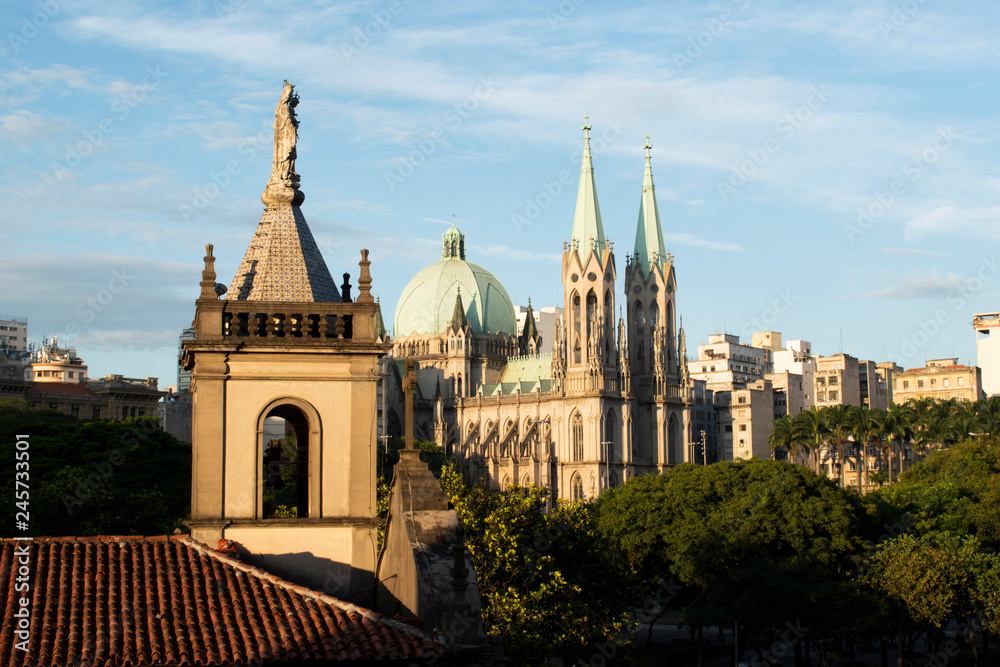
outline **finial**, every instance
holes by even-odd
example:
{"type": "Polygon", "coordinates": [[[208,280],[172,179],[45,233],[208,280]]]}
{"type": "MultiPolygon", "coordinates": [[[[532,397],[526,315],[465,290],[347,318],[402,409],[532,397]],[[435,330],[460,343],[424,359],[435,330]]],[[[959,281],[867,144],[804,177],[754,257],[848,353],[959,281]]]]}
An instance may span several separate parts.
{"type": "Polygon", "coordinates": [[[215,289],[216,273],[214,269],[214,265],[215,259],[213,255],[214,246],[211,244],[206,244],[206,255],[204,258],[204,268],[202,273],[201,290],[200,298],[205,299],[218,299],[219,295],[215,289]]]}
{"type": "Polygon", "coordinates": [[[529,311],[531,308],[531,299],[529,295],[528,300],[528,305],[529,311]]]}
{"type": "Polygon", "coordinates": [[[644,148],[646,152],[646,159],[648,160],[650,157],[650,153],[652,146],[650,142],[649,132],[647,132],[645,136],[646,142],[644,148]]]}
{"type": "Polygon", "coordinates": [[[362,260],[359,262],[360,270],[358,281],[358,288],[359,294],[355,301],[357,303],[372,303],[374,299],[371,294],[371,285],[372,281],[369,268],[371,263],[368,259],[369,249],[362,249],[361,254],[362,260]]]}
{"type": "Polygon", "coordinates": [[[589,132],[592,128],[589,123],[589,113],[585,113],[585,120],[584,124],[582,128],[585,134],[585,139],[589,139],[589,132]]]}

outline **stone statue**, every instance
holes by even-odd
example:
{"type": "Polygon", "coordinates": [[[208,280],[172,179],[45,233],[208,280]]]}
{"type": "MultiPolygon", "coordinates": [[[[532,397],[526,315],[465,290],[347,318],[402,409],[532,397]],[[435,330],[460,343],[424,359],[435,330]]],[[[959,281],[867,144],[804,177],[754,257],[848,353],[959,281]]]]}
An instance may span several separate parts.
{"type": "Polygon", "coordinates": [[[272,169],[272,181],[278,181],[290,186],[298,184],[299,176],[295,171],[296,147],[298,122],[295,116],[295,108],[298,104],[299,98],[294,92],[294,86],[285,80],[281,98],[275,112],[274,131],[275,135],[273,164],[272,169]]]}
{"type": "Polygon", "coordinates": [[[300,205],[304,199],[304,195],[299,189],[300,178],[295,170],[296,150],[298,121],[295,115],[295,108],[300,100],[294,91],[294,86],[285,80],[281,97],[275,112],[274,131],[274,150],[271,176],[261,200],[267,206],[286,204],[300,205]]]}

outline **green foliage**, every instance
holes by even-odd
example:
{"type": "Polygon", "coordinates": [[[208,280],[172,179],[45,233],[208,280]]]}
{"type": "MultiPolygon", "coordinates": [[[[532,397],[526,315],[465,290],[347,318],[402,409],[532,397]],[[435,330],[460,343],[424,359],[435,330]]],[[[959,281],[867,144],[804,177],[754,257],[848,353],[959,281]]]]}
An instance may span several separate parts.
{"type": "Polygon", "coordinates": [[[766,646],[787,621],[798,620],[810,628],[832,627],[849,619],[840,601],[857,596],[850,586],[850,563],[865,549],[860,528],[865,511],[857,495],[846,492],[802,466],[784,462],[752,460],[701,466],[680,465],[664,474],[638,477],[600,497],[599,533],[610,549],[621,552],[649,582],[673,575],[693,590],[694,596],[683,608],[691,625],[731,624],[736,619],[750,642],[766,646]]]}
{"type": "Polygon", "coordinates": [[[1000,599],[1000,557],[983,550],[975,538],[942,533],[934,533],[921,536],[905,534],[883,543],[874,553],[864,579],[874,591],[890,600],[899,614],[912,625],[941,630],[952,620],[960,622],[977,617],[991,633],[1000,630],[1000,618],[996,615],[1000,599]]]}
{"type": "Polygon", "coordinates": [[[909,513],[915,520],[915,529],[920,532],[947,532],[976,535],[984,544],[995,550],[1000,546],[1000,439],[992,437],[980,437],[967,440],[949,448],[931,453],[926,459],[903,474],[898,483],[878,492],[882,499],[898,511],[909,513]]]}
{"type": "Polygon", "coordinates": [[[635,595],[635,581],[627,569],[605,549],[597,538],[594,505],[583,503],[561,505],[547,512],[546,491],[539,487],[511,487],[497,493],[483,485],[467,486],[456,466],[448,466],[442,474],[442,486],[463,523],[467,545],[476,568],[482,600],[484,629],[491,638],[502,642],[514,664],[543,665],[549,657],[559,656],[565,664],[611,656],[611,662],[623,660],[628,652],[625,634],[634,628],[629,616],[635,595]]]}
{"type": "MultiPolygon", "coordinates": [[[[8,402],[0,404],[0,460],[5,462],[0,471],[0,515],[13,518],[15,514],[15,450],[17,435],[29,435],[30,536],[56,536],[106,534],[162,534],[172,532],[189,513],[191,482],[191,446],[160,430],[158,419],[151,417],[132,418],[122,421],[84,421],[52,411],[35,409],[8,402]]],[[[9,525],[2,528],[3,534],[26,535],[9,525]]]]}

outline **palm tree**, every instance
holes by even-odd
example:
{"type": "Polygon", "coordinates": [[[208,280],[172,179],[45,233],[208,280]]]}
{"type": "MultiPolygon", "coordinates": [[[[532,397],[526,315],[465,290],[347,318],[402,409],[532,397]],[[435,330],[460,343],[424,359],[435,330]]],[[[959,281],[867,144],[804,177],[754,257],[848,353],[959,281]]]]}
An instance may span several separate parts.
{"type": "Polygon", "coordinates": [[[845,445],[850,435],[850,428],[848,422],[848,413],[845,406],[838,405],[824,407],[823,412],[824,424],[829,436],[829,440],[834,449],[839,470],[839,479],[841,488],[845,487],[845,445]]]}
{"type": "Polygon", "coordinates": [[[773,459],[776,457],[776,451],[780,449],[788,452],[789,460],[793,461],[798,458],[800,446],[804,444],[807,448],[808,438],[804,438],[798,423],[786,415],[775,420],[768,442],[773,459]]]}
{"type": "Polygon", "coordinates": [[[813,456],[816,474],[820,475],[820,463],[821,439],[826,431],[825,423],[821,411],[814,405],[800,413],[793,419],[799,424],[799,430],[803,437],[802,445],[807,451],[811,450],[813,456]]]}
{"type": "Polygon", "coordinates": [[[893,483],[891,459],[891,452],[893,447],[897,447],[898,459],[898,467],[896,481],[903,470],[903,461],[905,444],[912,436],[913,431],[905,409],[900,404],[892,404],[887,411],[883,425],[883,432],[888,443],[887,462],[889,473],[889,484],[893,483]]]}

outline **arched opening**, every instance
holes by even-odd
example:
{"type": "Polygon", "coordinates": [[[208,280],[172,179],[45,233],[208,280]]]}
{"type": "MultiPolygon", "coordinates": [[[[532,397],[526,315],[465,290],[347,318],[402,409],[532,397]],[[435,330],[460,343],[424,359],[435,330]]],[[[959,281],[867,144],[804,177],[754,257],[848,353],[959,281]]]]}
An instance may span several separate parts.
{"type": "Polygon", "coordinates": [[[621,440],[619,436],[618,420],[614,410],[609,409],[605,419],[605,439],[609,460],[610,462],[615,463],[621,462],[621,440]]]}
{"type": "Polygon", "coordinates": [[[684,360],[676,360],[676,345],[674,329],[674,321],[673,304],[668,300],[666,307],[667,350],[667,356],[668,368],[673,368],[678,363],[684,360]]]}
{"type": "Polygon", "coordinates": [[[582,461],[584,448],[583,441],[583,423],[582,416],[579,412],[575,412],[571,419],[571,427],[572,461],[582,461]]]}
{"type": "Polygon", "coordinates": [[[639,301],[636,301],[634,305],[634,319],[637,333],[641,335],[644,333],[645,317],[644,309],[639,301]]]}
{"type": "Polygon", "coordinates": [[[671,415],[669,420],[667,438],[668,436],[668,449],[669,463],[674,464],[678,464],[683,462],[682,440],[676,415],[671,415]]]}
{"type": "Polygon", "coordinates": [[[305,518],[310,516],[310,454],[311,431],[309,419],[303,410],[295,404],[283,403],[272,408],[264,414],[260,426],[262,448],[260,518],[305,518]]]}
{"type": "Polygon", "coordinates": [[[579,501],[584,499],[583,481],[579,474],[580,473],[574,473],[571,480],[571,500],[575,501],[579,501]]]}
{"type": "Polygon", "coordinates": [[[572,324],[573,328],[572,330],[576,335],[578,339],[582,331],[581,324],[581,300],[579,294],[574,291],[571,297],[572,311],[572,324]]]}
{"type": "Polygon", "coordinates": [[[462,377],[460,374],[457,378],[457,396],[464,397],[463,390],[463,384],[462,377]]]}
{"type": "Polygon", "coordinates": [[[590,290],[587,295],[587,329],[586,327],[588,345],[594,333],[591,328],[596,327],[597,322],[596,322],[598,302],[596,295],[593,290],[590,290]]]}

